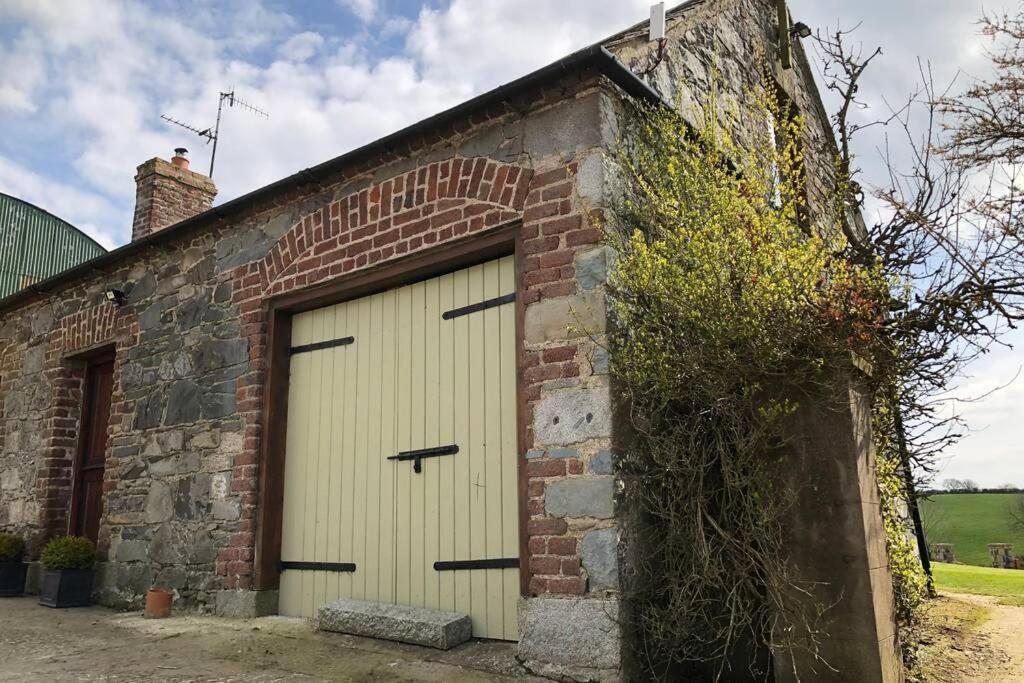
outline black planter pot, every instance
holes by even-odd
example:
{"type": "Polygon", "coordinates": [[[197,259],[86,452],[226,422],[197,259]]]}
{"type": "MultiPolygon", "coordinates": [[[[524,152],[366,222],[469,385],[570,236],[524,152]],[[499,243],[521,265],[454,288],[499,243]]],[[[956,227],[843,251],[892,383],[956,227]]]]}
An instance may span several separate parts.
{"type": "Polygon", "coordinates": [[[93,570],[73,569],[54,570],[46,569],[43,573],[41,585],[39,604],[50,607],[60,608],[88,606],[92,604],[91,594],[94,574],[93,570]]]}
{"type": "Polygon", "coordinates": [[[23,595],[28,566],[28,564],[23,562],[0,562],[0,597],[6,597],[19,596],[23,595]]]}

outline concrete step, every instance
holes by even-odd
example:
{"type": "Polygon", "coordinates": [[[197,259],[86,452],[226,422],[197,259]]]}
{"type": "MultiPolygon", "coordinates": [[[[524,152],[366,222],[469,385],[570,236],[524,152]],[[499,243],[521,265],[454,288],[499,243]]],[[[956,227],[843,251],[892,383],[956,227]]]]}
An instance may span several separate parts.
{"type": "Polygon", "coordinates": [[[470,639],[472,632],[471,618],[466,615],[430,609],[376,602],[344,599],[319,607],[318,615],[319,629],[328,631],[383,639],[447,650],[470,639]]]}

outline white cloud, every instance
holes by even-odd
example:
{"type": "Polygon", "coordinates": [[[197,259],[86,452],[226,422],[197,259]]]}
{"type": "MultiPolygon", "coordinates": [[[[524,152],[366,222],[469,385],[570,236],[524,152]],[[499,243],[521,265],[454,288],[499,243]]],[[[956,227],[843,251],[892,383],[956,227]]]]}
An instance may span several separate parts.
{"type": "Polygon", "coordinates": [[[423,8],[409,34],[408,47],[422,65],[428,77],[458,82],[463,81],[493,86],[542,66],[645,18],[650,4],[647,0],[598,1],[585,3],[553,3],[546,0],[453,0],[445,9],[423,8]]]}
{"type": "Polygon", "coordinates": [[[5,109],[23,112],[33,112],[35,108],[28,95],[24,92],[12,86],[4,84],[0,84],[0,110],[5,109]]]}
{"type": "Polygon", "coordinates": [[[34,94],[42,82],[44,74],[44,65],[41,47],[37,43],[37,35],[22,35],[6,48],[0,43],[0,109],[7,109],[12,111],[29,112],[35,111],[34,94]]]}
{"type": "Polygon", "coordinates": [[[339,4],[353,13],[364,22],[369,22],[374,19],[378,11],[378,0],[338,0],[339,4]]]}
{"type": "Polygon", "coordinates": [[[290,61],[301,62],[305,61],[314,56],[324,43],[324,38],[319,33],[308,31],[293,36],[286,40],[282,46],[278,49],[278,53],[285,59],[290,61]]]}
{"type": "Polygon", "coordinates": [[[414,24],[412,20],[406,17],[395,15],[385,19],[379,30],[380,37],[385,38],[396,36],[404,35],[411,29],[414,24]]]}

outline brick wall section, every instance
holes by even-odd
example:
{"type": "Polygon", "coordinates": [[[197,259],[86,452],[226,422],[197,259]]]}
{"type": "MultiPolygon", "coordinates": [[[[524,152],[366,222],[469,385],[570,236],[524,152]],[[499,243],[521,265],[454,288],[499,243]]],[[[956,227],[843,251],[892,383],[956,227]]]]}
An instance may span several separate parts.
{"type": "Polygon", "coordinates": [[[240,335],[248,340],[249,358],[248,370],[237,379],[235,401],[238,416],[242,423],[242,450],[233,457],[230,484],[231,494],[238,497],[239,519],[225,546],[217,549],[214,572],[223,579],[224,589],[251,589],[253,585],[258,496],[258,467],[260,444],[262,433],[261,419],[263,400],[263,389],[266,377],[267,326],[261,298],[247,296],[249,276],[241,276],[242,267],[236,276],[232,289],[232,303],[237,306],[240,317],[240,335]]]}
{"type": "Polygon", "coordinates": [[[199,173],[179,168],[160,158],[153,158],[138,167],[136,177],[136,203],[133,218],[132,237],[133,241],[198,214],[210,208],[217,191],[211,179],[199,173]]]}
{"type": "Polygon", "coordinates": [[[46,372],[54,390],[52,398],[41,425],[44,435],[42,463],[37,473],[37,497],[40,507],[40,524],[46,538],[66,533],[68,523],[68,503],[72,488],[72,475],[77,442],[78,420],[72,409],[81,405],[83,372],[81,368],[62,364],[58,358],[57,364],[46,372]]]}
{"type": "MultiPolygon", "coordinates": [[[[41,503],[40,522],[45,537],[60,535],[68,530],[74,460],[78,446],[84,375],[84,364],[69,357],[87,350],[110,344],[116,345],[112,400],[109,429],[111,433],[120,432],[124,415],[123,394],[120,388],[119,368],[123,365],[126,350],[137,342],[138,328],[129,312],[104,303],[63,317],[52,334],[46,358],[46,372],[52,388],[52,396],[42,424],[45,448],[42,465],[37,474],[36,486],[41,503]]],[[[117,487],[117,465],[108,449],[104,486],[104,494],[117,487]]],[[[101,559],[105,559],[109,544],[109,528],[102,525],[98,546],[101,559]]]]}
{"type": "Polygon", "coordinates": [[[61,319],[52,341],[57,350],[65,354],[74,354],[112,341],[116,337],[118,329],[126,324],[127,319],[122,309],[108,305],[97,305],[66,316],[61,319]]]}
{"type": "MultiPolygon", "coordinates": [[[[612,520],[552,511],[548,499],[550,485],[561,482],[595,479],[586,465],[609,441],[583,433],[564,437],[563,442],[536,449],[537,408],[546,396],[556,397],[562,391],[607,391],[593,363],[594,344],[584,330],[572,330],[573,315],[556,316],[547,341],[531,341],[529,316],[524,353],[521,359],[522,389],[526,394],[525,443],[521,445],[527,458],[528,558],[530,594],[580,595],[599,588],[591,583],[581,561],[581,546],[584,535],[591,529],[609,526],[612,520]]],[[[522,279],[523,305],[566,303],[567,312],[577,303],[583,307],[588,279],[577,272],[579,264],[595,254],[603,255],[601,230],[595,226],[597,215],[586,216],[576,197],[577,161],[534,176],[524,211],[522,279]]],[[[586,394],[575,394],[583,405],[590,397],[586,394]]],[[[603,308],[590,313],[603,319],[603,308]]],[[[605,506],[611,510],[611,489],[605,506]]]]}

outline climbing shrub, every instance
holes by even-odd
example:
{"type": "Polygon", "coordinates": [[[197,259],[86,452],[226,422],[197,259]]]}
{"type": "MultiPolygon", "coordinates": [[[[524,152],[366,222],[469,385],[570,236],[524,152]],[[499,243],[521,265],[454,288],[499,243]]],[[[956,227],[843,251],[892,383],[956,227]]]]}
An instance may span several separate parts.
{"type": "Polygon", "coordinates": [[[827,380],[837,361],[857,350],[869,359],[887,286],[870,267],[854,265],[840,255],[844,243],[840,226],[826,221],[808,225],[798,183],[803,171],[799,145],[801,121],[780,115],[773,92],[750,95],[771,125],[753,131],[711,106],[705,122],[692,129],[670,109],[637,104],[628,121],[617,158],[624,195],[605,232],[618,257],[608,285],[614,324],[610,339],[613,375],[626,398],[633,435],[619,463],[635,541],[627,593],[640,637],[638,655],[652,677],[676,678],[684,672],[717,678],[726,675],[768,677],[772,652],[799,649],[815,657],[828,605],[792,598],[810,591],[788,564],[783,521],[795,493],[780,483],[780,463],[786,451],[785,424],[801,399],[827,400],[827,380]],[[734,142],[731,130],[744,130],[745,139],[734,142]],[[744,662],[750,671],[728,671],[744,662]]]}
{"type": "Polygon", "coordinates": [[[906,486],[905,459],[900,456],[897,429],[890,403],[881,397],[875,403],[873,414],[873,433],[876,450],[876,468],[879,485],[880,507],[884,525],[887,553],[893,582],[894,604],[899,633],[902,658],[907,667],[913,670],[917,663],[920,644],[921,612],[929,590],[928,579],[921,564],[907,509],[909,494],[906,486]]]}

